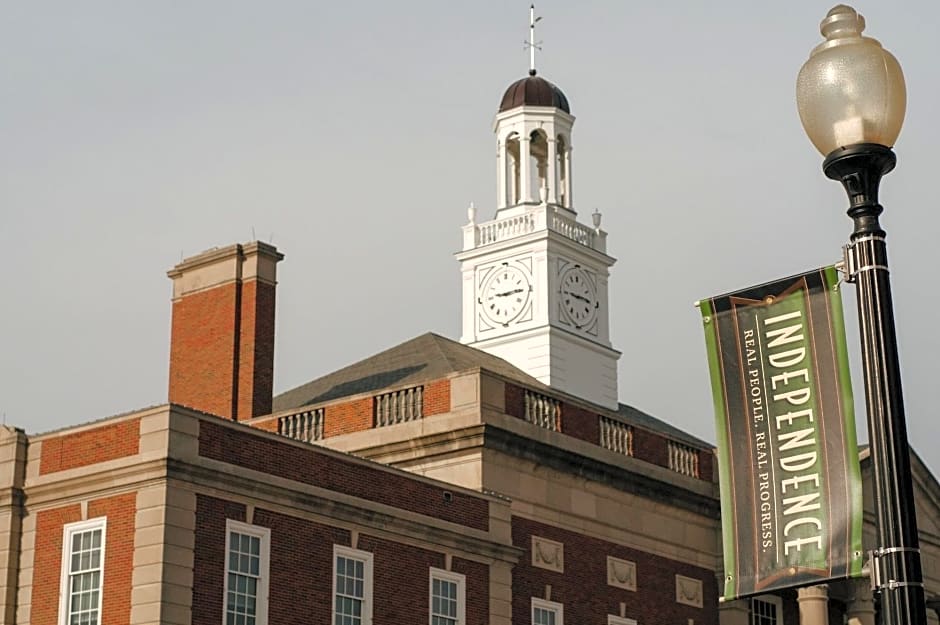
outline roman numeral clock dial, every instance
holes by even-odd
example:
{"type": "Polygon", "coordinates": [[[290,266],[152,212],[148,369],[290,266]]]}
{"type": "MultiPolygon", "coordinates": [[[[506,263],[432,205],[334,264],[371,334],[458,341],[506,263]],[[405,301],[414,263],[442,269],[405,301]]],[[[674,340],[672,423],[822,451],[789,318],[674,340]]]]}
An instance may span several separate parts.
{"type": "Polygon", "coordinates": [[[562,310],[571,322],[579,329],[590,325],[596,319],[598,303],[595,284],[585,271],[576,265],[564,273],[561,282],[561,292],[562,310]]]}
{"type": "Polygon", "coordinates": [[[484,315],[493,322],[507,326],[523,312],[529,300],[531,288],[528,278],[520,269],[506,265],[494,268],[484,284],[478,301],[484,315]]]}

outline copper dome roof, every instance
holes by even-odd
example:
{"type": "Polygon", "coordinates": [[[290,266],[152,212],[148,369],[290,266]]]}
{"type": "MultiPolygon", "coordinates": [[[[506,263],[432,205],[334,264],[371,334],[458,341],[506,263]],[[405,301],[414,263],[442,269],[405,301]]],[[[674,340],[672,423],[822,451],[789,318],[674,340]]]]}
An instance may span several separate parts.
{"type": "Polygon", "coordinates": [[[542,106],[559,108],[570,115],[570,110],[567,98],[557,86],[531,72],[530,75],[511,84],[503,95],[498,112],[509,110],[521,106],[542,106]]]}

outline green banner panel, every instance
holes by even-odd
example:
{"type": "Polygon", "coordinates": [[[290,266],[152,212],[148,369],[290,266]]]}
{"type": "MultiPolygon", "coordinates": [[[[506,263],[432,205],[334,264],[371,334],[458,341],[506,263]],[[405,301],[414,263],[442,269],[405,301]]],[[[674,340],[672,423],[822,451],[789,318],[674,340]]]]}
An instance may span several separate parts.
{"type": "Polygon", "coordinates": [[[861,486],[851,386],[847,361],[844,325],[837,270],[829,267],[699,302],[704,324],[716,419],[725,571],[724,599],[728,600],[784,588],[819,584],[829,580],[862,575],[861,486]]]}

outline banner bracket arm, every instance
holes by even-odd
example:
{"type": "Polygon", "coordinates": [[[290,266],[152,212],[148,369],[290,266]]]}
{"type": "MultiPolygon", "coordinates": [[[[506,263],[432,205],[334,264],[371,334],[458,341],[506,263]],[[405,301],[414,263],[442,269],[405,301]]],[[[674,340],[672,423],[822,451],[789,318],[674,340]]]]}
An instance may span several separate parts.
{"type": "Polygon", "coordinates": [[[850,243],[843,246],[843,260],[835,264],[835,268],[842,273],[845,283],[854,283],[857,272],[857,262],[855,248],[853,244],[850,243]]]}
{"type": "MultiPolygon", "coordinates": [[[[908,547],[886,547],[877,549],[868,552],[869,558],[868,565],[864,568],[869,568],[871,591],[876,592],[911,586],[924,587],[923,582],[918,582],[898,581],[893,579],[883,580],[884,568],[882,562],[882,558],[896,554],[902,556],[908,553],[920,555],[920,549],[908,547]]],[[[892,570],[897,568],[898,563],[896,563],[892,570]]]]}

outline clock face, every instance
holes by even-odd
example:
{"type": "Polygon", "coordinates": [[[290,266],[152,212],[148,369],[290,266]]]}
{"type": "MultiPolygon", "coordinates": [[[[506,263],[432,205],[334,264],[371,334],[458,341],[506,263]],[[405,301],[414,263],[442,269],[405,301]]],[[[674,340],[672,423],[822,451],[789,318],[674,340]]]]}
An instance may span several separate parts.
{"type": "Polygon", "coordinates": [[[598,305],[595,286],[593,282],[586,272],[579,267],[575,266],[564,273],[561,280],[561,297],[562,309],[574,325],[579,328],[590,325],[596,317],[598,305]]]}
{"type": "Polygon", "coordinates": [[[506,326],[523,312],[529,299],[531,288],[527,277],[520,269],[505,265],[493,269],[483,286],[479,300],[483,312],[490,320],[506,326]]]}

